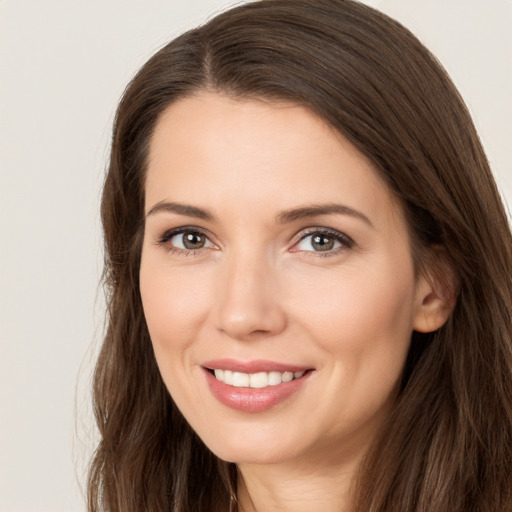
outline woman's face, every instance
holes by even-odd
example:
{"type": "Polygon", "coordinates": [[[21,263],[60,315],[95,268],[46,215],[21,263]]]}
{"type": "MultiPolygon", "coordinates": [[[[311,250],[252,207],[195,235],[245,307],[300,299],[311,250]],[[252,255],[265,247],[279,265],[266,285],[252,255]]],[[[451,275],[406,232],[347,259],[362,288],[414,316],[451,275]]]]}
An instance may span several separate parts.
{"type": "Polygon", "coordinates": [[[142,300],[156,359],[166,386],[188,422],[212,451],[225,460],[246,463],[333,461],[362,452],[389,411],[403,367],[413,329],[424,320],[424,304],[428,302],[429,284],[414,273],[407,227],[401,210],[366,158],[318,118],[302,108],[290,104],[235,100],[206,92],[176,102],[167,109],[157,125],[150,146],[145,200],[146,220],[140,275],[142,300]]]}

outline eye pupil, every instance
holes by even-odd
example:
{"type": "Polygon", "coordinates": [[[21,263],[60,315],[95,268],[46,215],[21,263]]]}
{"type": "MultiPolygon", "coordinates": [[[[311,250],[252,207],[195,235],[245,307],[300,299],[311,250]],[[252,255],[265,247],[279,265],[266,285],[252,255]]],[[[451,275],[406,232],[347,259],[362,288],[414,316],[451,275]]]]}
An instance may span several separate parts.
{"type": "Polygon", "coordinates": [[[190,232],[183,235],[183,244],[185,248],[190,249],[194,249],[203,248],[205,241],[205,236],[199,233],[190,232]]]}
{"type": "Polygon", "coordinates": [[[316,235],[312,237],[312,242],[311,240],[312,245],[316,250],[321,251],[325,251],[330,250],[333,248],[334,244],[334,240],[333,238],[322,235],[316,235]]]}

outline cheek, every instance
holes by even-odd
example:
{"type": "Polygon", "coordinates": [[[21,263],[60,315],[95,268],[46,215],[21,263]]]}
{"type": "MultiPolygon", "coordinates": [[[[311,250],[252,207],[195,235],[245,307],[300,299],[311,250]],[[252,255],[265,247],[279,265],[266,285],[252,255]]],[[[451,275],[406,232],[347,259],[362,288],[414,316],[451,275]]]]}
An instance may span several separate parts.
{"type": "Polygon", "coordinates": [[[412,329],[414,290],[414,278],[412,270],[401,274],[375,268],[350,271],[344,269],[310,279],[305,276],[301,279],[289,284],[291,301],[294,297],[297,318],[305,318],[315,325],[315,330],[327,338],[358,338],[366,332],[385,331],[397,332],[412,329]]]}
{"type": "Polygon", "coordinates": [[[302,303],[297,302],[296,318],[300,325],[298,331],[307,332],[321,354],[319,358],[322,365],[320,374],[327,376],[324,388],[324,401],[328,410],[323,412],[332,419],[333,430],[330,434],[335,435],[340,424],[345,432],[356,432],[367,421],[371,423],[373,418],[381,418],[388,410],[400,379],[408,350],[412,329],[414,280],[411,273],[407,279],[386,279],[371,273],[354,274],[350,276],[344,275],[343,279],[326,281],[321,291],[316,287],[308,295],[296,289],[296,297],[302,297],[302,303]]]}
{"type": "Polygon", "coordinates": [[[315,287],[300,285],[295,287],[295,319],[301,330],[308,332],[310,337],[324,354],[326,363],[339,377],[346,384],[361,392],[361,396],[377,392],[375,388],[391,390],[400,376],[408,349],[413,328],[414,275],[412,269],[398,275],[374,265],[374,270],[330,275],[328,279],[317,279],[315,287]]]}
{"type": "Polygon", "coordinates": [[[145,318],[153,347],[155,358],[165,385],[182,412],[188,417],[191,415],[190,404],[197,403],[199,397],[194,395],[194,391],[187,383],[194,367],[190,358],[200,327],[203,323],[206,298],[204,286],[198,286],[200,279],[194,279],[189,273],[170,268],[159,261],[152,261],[150,257],[145,259],[143,254],[140,272],[140,289],[145,318]]]}
{"type": "Polygon", "coordinates": [[[171,349],[180,345],[187,345],[197,333],[204,315],[205,305],[209,300],[209,293],[203,279],[196,274],[192,275],[185,271],[177,271],[161,263],[153,264],[149,258],[142,258],[140,276],[140,288],[145,317],[152,340],[156,351],[159,344],[171,349]]]}

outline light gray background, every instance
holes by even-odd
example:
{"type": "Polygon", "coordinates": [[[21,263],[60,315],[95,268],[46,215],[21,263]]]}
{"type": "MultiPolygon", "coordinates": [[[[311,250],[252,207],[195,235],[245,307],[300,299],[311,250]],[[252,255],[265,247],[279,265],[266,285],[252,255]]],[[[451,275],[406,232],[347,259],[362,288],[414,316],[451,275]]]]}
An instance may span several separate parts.
{"type": "MultiPolygon", "coordinates": [[[[94,430],[89,404],[91,365],[102,333],[102,301],[97,286],[101,269],[101,239],[97,211],[114,109],[126,83],[142,63],[167,40],[235,2],[209,0],[0,0],[0,335],[0,512],[76,512],[85,510],[78,481],[83,485],[85,468],[94,444],[94,430]]],[[[511,144],[512,106],[512,0],[369,0],[365,1],[399,19],[430,47],[449,71],[472,111],[504,197],[512,198],[511,144]]]]}

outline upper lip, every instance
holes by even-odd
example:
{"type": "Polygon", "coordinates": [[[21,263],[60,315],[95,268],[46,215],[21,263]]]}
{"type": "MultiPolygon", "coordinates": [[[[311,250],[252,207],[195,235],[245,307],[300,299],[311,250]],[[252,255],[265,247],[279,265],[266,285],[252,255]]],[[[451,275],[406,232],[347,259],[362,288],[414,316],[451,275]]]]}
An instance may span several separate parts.
{"type": "Polygon", "coordinates": [[[200,364],[205,368],[212,370],[216,369],[225,370],[229,370],[242,373],[252,374],[252,373],[276,371],[281,373],[288,372],[294,372],[305,371],[312,368],[311,367],[289,363],[264,360],[238,361],[240,360],[226,358],[222,359],[210,360],[200,364]]]}

